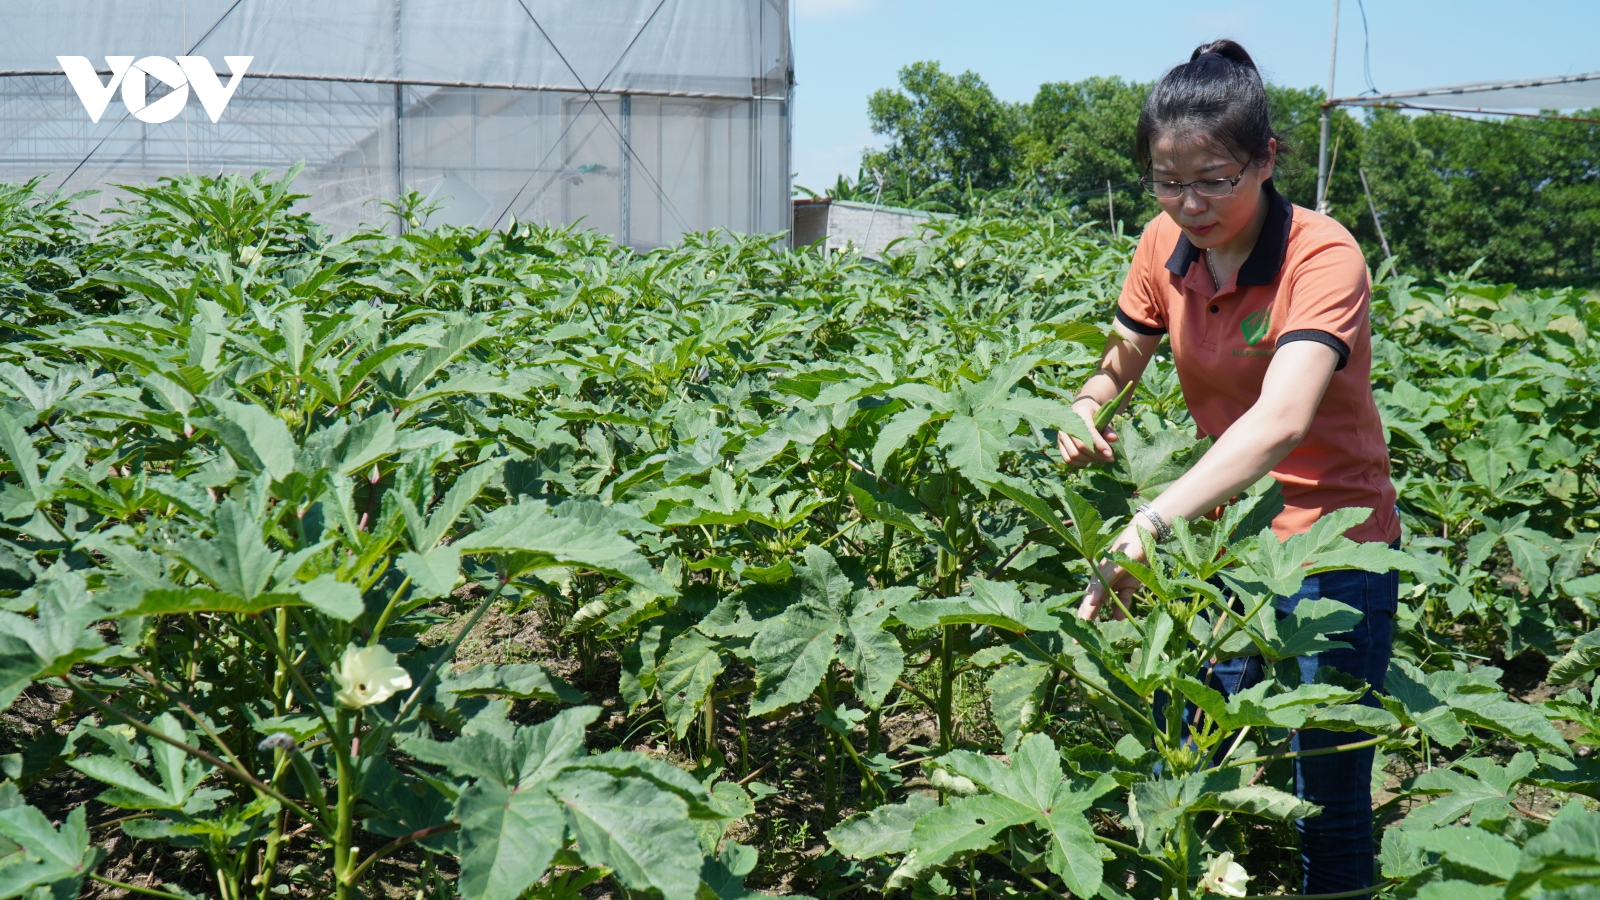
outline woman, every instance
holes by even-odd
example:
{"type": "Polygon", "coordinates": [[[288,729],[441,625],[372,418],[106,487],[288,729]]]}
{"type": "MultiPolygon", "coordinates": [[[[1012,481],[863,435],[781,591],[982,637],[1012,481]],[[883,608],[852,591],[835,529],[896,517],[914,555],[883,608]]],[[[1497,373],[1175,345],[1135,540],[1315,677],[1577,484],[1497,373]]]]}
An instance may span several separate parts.
{"type": "MultiPolygon", "coordinates": [[[[1164,334],[1170,336],[1172,354],[1188,407],[1201,433],[1216,441],[1191,469],[1137,513],[1113,545],[1134,558],[1143,558],[1138,528],[1165,537],[1173,520],[1201,515],[1230,500],[1269,472],[1280,483],[1285,505],[1272,524],[1280,540],[1305,531],[1325,512],[1357,506],[1373,510],[1370,518],[1346,533],[1352,540],[1396,542],[1400,534],[1384,432],[1371,390],[1370,284],[1362,252],[1347,230],[1327,216],[1290,204],[1273,187],[1272,176],[1281,145],[1271,126],[1263,83],[1250,57],[1239,44],[1226,40],[1200,46],[1188,62],[1167,72],[1149,95],[1136,128],[1137,157],[1162,211],[1144,230],[1120,297],[1114,329],[1123,340],[1109,342],[1097,372],[1087,380],[1072,407],[1092,426],[1095,413],[1142,373],[1164,334]]],[[[1353,891],[1374,883],[1370,778],[1373,749],[1296,758],[1296,793],[1324,808],[1323,814],[1299,822],[1306,895],[1353,891]]],[[[1280,614],[1287,614],[1302,600],[1328,596],[1365,613],[1355,632],[1338,637],[1353,647],[1301,658],[1301,671],[1308,682],[1320,666],[1333,666],[1381,689],[1389,662],[1392,617],[1397,603],[1398,574],[1344,570],[1309,576],[1298,594],[1277,600],[1280,614]]],[[[1123,569],[1107,563],[1083,602],[1079,615],[1093,619],[1113,591],[1126,600],[1138,585],[1123,569]]],[[[1261,680],[1259,657],[1218,664],[1214,677],[1230,695],[1261,680]]],[[[1109,430],[1088,447],[1063,433],[1058,449],[1074,467],[1112,458],[1109,430]]],[[[1296,751],[1336,746],[1359,738],[1308,730],[1295,738],[1296,751]]]]}

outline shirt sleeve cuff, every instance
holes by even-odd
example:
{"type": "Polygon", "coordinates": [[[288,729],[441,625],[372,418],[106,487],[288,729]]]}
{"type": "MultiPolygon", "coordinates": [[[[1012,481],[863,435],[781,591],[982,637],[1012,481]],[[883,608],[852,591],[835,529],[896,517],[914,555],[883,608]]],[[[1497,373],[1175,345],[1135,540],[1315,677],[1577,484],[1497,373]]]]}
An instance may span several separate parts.
{"type": "Polygon", "coordinates": [[[1122,324],[1135,333],[1147,336],[1159,336],[1167,333],[1167,328],[1149,325],[1134,319],[1118,307],[1115,316],[1116,321],[1122,324]]]}
{"type": "Polygon", "coordinates": [[[1303,329],[1286,332],[1277,339],[1276,347],[1281,349],[1286,344],[1298,341],[1313,341],[1329,347],[1337,353],[1339,358],[1335,371],[1345,368],[1350,353],[1348,345],[1338,337],[1326,331],[1314,329],[1303,329]]]}

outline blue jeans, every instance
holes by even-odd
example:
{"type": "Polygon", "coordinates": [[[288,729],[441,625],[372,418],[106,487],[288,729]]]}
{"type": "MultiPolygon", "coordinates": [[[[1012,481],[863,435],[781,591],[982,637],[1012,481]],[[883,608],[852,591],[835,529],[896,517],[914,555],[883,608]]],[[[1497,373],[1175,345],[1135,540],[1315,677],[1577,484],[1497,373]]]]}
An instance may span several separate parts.
{"type": "MultiPolygon", "coordinates": [[[[1374,884],[1374,850],[1370,775],[1376,749],[1368,748],[1294,759],[1295,794],[1324,808],[1320,815],[1294,822],[1300,839],[1305,894],[1342,893],[1374,884]]],[[[1300,601],[1327,597],[1358,609],[1365,615],[1350,633],[1328,637],[1352,645],[1347,649],[1334,649],[1297,658],[1303,683],[1312,683],[1319,667],[1329,666],[1367,682],[1372,688],[1382,690],[1390,660],[1393,617],[1397,607],[1399,585],[1398,572],[1374,573],[1351,569],[1330,571],[1306,577],[1298,593],[1276,599],[1279,617],[1292,613],[1300,601]]],[[[1260,683],[1263,677],[1261,657],[1251,656],[1222,661],[1214,667],[1211,684],[1227,696],[1260,683]]],[[[1296,752],[1330,747],[1366,740],[1366,734],[1308,729],[1297,733],[1291,747],[1296,752]]],[[[1378,705],[1370,693],[1361,702],[1378,705]]]]}

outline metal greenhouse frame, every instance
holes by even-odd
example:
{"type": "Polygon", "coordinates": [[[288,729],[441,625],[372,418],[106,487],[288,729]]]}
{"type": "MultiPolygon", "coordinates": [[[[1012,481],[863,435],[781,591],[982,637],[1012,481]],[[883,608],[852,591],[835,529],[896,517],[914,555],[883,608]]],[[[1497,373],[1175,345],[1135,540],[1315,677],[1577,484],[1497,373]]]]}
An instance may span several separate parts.
{"type": "Polygon", "coordinates": [[[338,230],[384,220],[381,203],[414,188],[442,206],[430,221],[489,227],[516,220],[586,224],[640,248],[672,242],[684,233],[719,228],[752,233],[784,231],[790,225],[790,106],[793,87],[788,0],[50,0],[0,0],[0,182],[46,176],[45,187],[100,192],[80,203],[93,213],[115,204],[125,186],[177,173],[280,169],[305,161],[297,187],[309,212],[338,230]]]}

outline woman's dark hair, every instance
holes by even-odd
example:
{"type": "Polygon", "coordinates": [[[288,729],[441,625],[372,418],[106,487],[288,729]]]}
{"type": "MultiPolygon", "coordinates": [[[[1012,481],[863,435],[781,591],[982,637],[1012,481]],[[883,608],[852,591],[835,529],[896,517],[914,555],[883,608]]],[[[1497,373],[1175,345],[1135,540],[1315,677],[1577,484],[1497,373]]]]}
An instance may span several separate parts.
{"type": "Polygon", "coordinates": [[[1253,164],[1265,161],[1269,156],[1268,142],[1275,139],[1279,156],[1288,152],[1283,140],[1272,128],[1264,84],[1250,55],[1236,41],[1223,39],[1196,47],[1189,62],[1168,70],[1152,89],[1142,108],[1136,131],[1136,158],[1142,173],[1151,172],[1151,145],[1159,134],[1194,136],[1210,142],[1240,161],[1253,164]]]}

